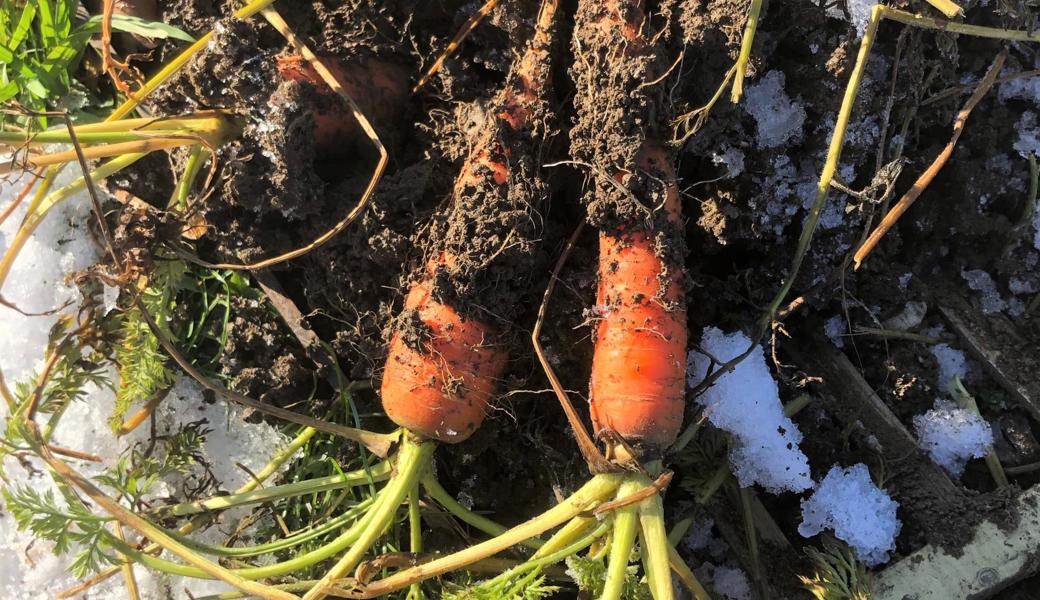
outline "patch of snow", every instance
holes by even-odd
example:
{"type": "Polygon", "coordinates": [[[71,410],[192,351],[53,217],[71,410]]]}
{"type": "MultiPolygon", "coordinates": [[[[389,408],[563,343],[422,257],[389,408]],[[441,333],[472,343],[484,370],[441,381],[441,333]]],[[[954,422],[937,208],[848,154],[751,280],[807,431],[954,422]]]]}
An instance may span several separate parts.
{"type": "MultiPolygon", "coordinates": [[[[1030,100],[1037,104],[1040,104],[1040,76],[1035,76],[1028,77],[1022,77],[1010,80],[1003,83],[998,87],[998,97],[1001,102],[1005,102],[1010,99],[1021,99],[1030,100]]],[[[1019,70],[1013,68],[1005,68],[1006,74],[1010,75],[1019,70]]]]}
{"type": "Polygon", "coordinates": [[[791,99],[784,90],[785,76],[782,71],[774,70],[767,73],[756,82],[747,87],[744,108],[756,121],[759,147],[774,148],[800,139],[806,116],[804,105],[791,99]]]}
{"type": "Polygon", "coordinates": [[[993,442],[993,435],[989,424],[977,413],[959,408],[949,401],[937,400],[933,409],[923,414],[913,417],[913,423],[921,447],[926,450],[933,461],[941,466],[952,476],[957,477],[961,475],[969,458],[982,458],[987,454],[993,442]]]}
{"type": "Polygon", "coordinates": [[[720,152],[712,151],[712,161],[715,166],[725,166],[726,172],[721,178],[726,179],[735,177],[743,173],[745,166],[745,154],[740,150],[728,145],[724,145],[720,152]]]}
{"type": "Polygon", "coordinates": [[[843,348],[845,343],[843,337],[846,332],[844,318],[840,315],[834,315],[824,323],[824,331],[826,335],[835,346],[839,348],[843,348]]]}
{"type": "Polygon", "coordinates": [[[748,578],[740,568],[732,567],[721,564],[717,565],[711,562],[703,562],[693,570],[698,580],[715,592],[714,597],[726,600],[753,600],[755,596],[752,591],[748,578]]]}
{"type": "MultiPolygon", "coordinates": [[[[41,366],[49,329],[60,315],[75,314],[81,298],[76,288],[66,283],[66,277],[91,265],[97,258],[95,246],[85,228],[91,208],[86,193],[77,194],[51,211],[24,246],[3,289],[3,295],[25,311],[44,312],[69,301],[73,303],[57,315],[30,318],[8,308],[0,306],[0,348],[5,376],[10,383],[24,380],[41,366]]],[[[225,489],[236,488],[252,478],[238,463],[255,472],[285,443],[285,437],[268,424],[244,424],[239,408],[204,401],[201,388],[188,378],[180,378],[156,412],[156,425],[159,435],[180,430],[186,423],[206,419],[211,430],[201,450],[225,489]]],[[[35,540],[29,532],[19,531],[7,510],[0,511],[0,597],[21,600],[49,599],[78,582],[68,570],[72,555],[55,556],[53,544],[35,540]]],[[[115,396],[109,388],[86,388],[86,399],[71,404],[55,434],[55,443],[99,456],[101,463],[70,461],[71,465],[89,478],[102,473],[134,445],[148,441],[148,426],[116,439],[107,424],[115,396]]],[[[137,565],[135,572],[144,600],[188,598],[185,589],[195,596],[228,591],[227,584],[178,578],[152,573],[137,565]]],[[[8,455],[2,464],[10,486],[31,486],[42,492],[56,488],[38,461],[31,461],[35,473],[8,455]]],[[[85,597],[95,600],[123,600],[126,596],[122,577],[114,577],[92,589],[85,597]]],[[[24,202],[0,227],[0,252],[4,251],[20,223],[28,203],[24,202]]],[[[0,206],[7,206],[21,189],[23,182],[0,184],[0,206]]],[[[160,497],[180,488],[181,481],[158,482],[152,490],[160,497]]],[[[78,172],[69,167],[59,176],[55,187],[67,184],[78,172]]],[[[198,538],[206,543],[221,539],[217,525],[198,538]]],[[[107,290],[102,294],[107,305],[114,306],[115,292],[107,290]]],[[[223,522],[234,525],[234,514],[225,514],[223,522]]],[[[240,507],[242,517],[249,507],[240,507]]]]}
{"type": "Polygon", "coordinates": [[[967,361],[963,351],[956,349],[945,343],[931,345],[929,349],[938,362],[939,374],[937,383],[940,390],[944,390],[951,380],[957,375],[964,380],[967,376],[967,361]]]}
{"type": "Polygon", "coordinates": [[[898,284],[900,289],[905,291],[907,288],[909,283],[913,276],[912,272],[907,272],[900,276],[898,280],[898,284]]]}
{"type": "Polygon", "coordinates": [[[882,326],[885,328],[898,331],[906,331],[914,328],[920,325],[926,315],[928,307],[927,303],[923,301],[910,301],[905,304],[903,311],[883,321],[882,326]]]}
{"type": "Polygon", "coordinates": [[[982,311],[986,314],[991,314],[1005,310],[1006,303],[997,289],[996,284],[990,275],[985,271],[978,269],[972,270],[962,270],[961,275],[971,289],[982,293],[982,311]]]}
{"type": "Polygon", "coordinates": [[[1040,210],[1036,210],[1034,214],[1033,224],[1034,230],[1034,240],[1033,245],[1036,250],[1040,251],[1040,210]]]}
{"type": "Polygon", "coordinates": [[[880,565],[889,559],[889,553],[895,549],[895,540],[901,528],[901,524],[896,515],[898,504],[874,484],[865,465],[860,463],[846,469],[837,465],[833,466],[808,499],[801,502],[802,522],[797,529],[803,537],[811,537],[826,529],[832,529],[837,537],[848,543],[858,558],[870,566],[880,565]]]}
{"type": "Polygon", "coordinates": [[[1013,148],[1024,158],[1028,158],[1032,155],[1040,155],[1040,130],[1037,123],[1037,115],[1031,111],[1025,111],[1016,124],[1016,129],[1019,133],[1017,141],[1013,144],[1013,148]]]}
{"type": "MultiPolygon", "coordinates": [[[[696,400],[705,408],[705,414],[712,424],[733,436],[729,457],[741,487],[758,483],[774,494],[786,490],[801,491],[811,487],[808,460],[798,447],[802,435],[792,420],[784,415],[777,384],[769,371],[762,348],[758,345],[734,370],[722,376],[696,400]]],[[[741,332],[726,334],[714,327],[707,327],[703,332],[700,347],[723,362],[744,353],[752,341],[741,332]]],[[[706,377],[710,363],[709,357],[696,351],[690,353],[688,360],[690,383],[694,386],[706,377]]]]}
{"type": "Polygon", "coordinates": [[[1038,286],[1036,282],[1023,279],[1016,277],[1011,277],[1009,283],[1009,289],[1013,294],[1020,295],[1026,295],[1035,293],[1040,290],[1040,286],[1038,286]]]}
{"type": "Polygon", "coordinates": [[[712,587],[718,596],[730,600],[752,600],[752,595],[751,587],[747,576],[742,569],[718,566],[714,569],[712,587]]]}
{"type": "MultiPolygon", "coordinates": [[[[847,5],[849,8],[849,21],[856,29],[856,39],[860,38],[866,30],[866,25],[870,20],[870,10],[877,2],[874,0],[848,0],[847,5]]],[[[842,19],[846,18],[846,14],[836,4],[827,9],[827,16],[837,19],[842,19]]]]}
{"type": "Polygon", "coordinates": [[[723,539],[714,535],[714,519],[706,516],[704,519],[693,523],[685,536],[680,542],[679,547],[686,553],[690,555],[696,553],[702,556],[706,555],[715,558],[721,558],[729,552],[729,547],[723,539]]]}

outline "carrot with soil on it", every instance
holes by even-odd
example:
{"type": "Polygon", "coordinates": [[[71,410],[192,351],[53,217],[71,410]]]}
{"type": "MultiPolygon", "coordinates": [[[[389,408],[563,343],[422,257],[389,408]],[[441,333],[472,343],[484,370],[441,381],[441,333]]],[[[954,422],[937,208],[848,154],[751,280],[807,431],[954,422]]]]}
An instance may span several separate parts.
{"type": "MultiPolygon", "coordinates": [[[[333,592],[332,583],[352,571],[391,522],[400,505],[415,492],[419,483],[442,504],[446,499],[429,470],[435,442],[460,443],[472,435],[486,416],[494,389],[508,360],[501,329],[481,307],[495,301],[495,314],[500,318],[518,310],[517,302],[531,276],[537,230],[532,213],[544,192],[534,159],[548,112],[546,97],[550,81],[549,67],[557,0],[546,0],[540,10],[533,39],[514,67],[454,186],[451,202],[435,216],[431,228],[431,256],[405,298],[402,314],[391,340],[382,379],[381,395],[385,413],[404,430],[393,476],[375,499],[364,534],[305,596],[307,600],[319,600],[333,592]],[[480,297],[488,279],[497,276],[503,269],[512,270],[513,280],[494,287],[506,295],[490,299],[480,297]]],[[[472,525],[495,534],[503,531],[483,518],[461,515],[472,525]]]]}
{"type": "MultiPolygon", "coordinates": [[[[648,588],[655,600],[672,600],[672,569],[698,600],[709,597],[666,537],[661,493],[669,478],[662,461],[665,451],[675,441],[683,419],[687,333],[683,284],[685,255],[677,181],[669,155],[645,124],[652,123],[656,107],[652,86],[642,85],[654,68],[666,66],[658,48],[650,46],[651,30],[638,0],[579,1],[574,42],[577,58],[574,62],[576,123],[571,132],[572,155],[577,164],[602,166],[586,193],[589,223],[599,228],[599,280],[596,310],[599,316],[590,385],[591,416],[596,431],[607,440],[607,467],[559,505],[491,540],[367,584],[361,581],[350,597],[371,599],[459,568],[502,551],[533,536],[563,525],[527,562],[478,586],[485,597],[500,595],[534,579],[541,568],[572,556],[579,561],[607,562],[599,600],[619,600],[624,590],[635,583],[628,564],[638,538],[648,588]],[[581,558],[577,555],[607,538],[606,549],[581,558]]],[[[580,440],[588,438],[581,423],[573,421],[580,440]]],[[[602,458],[588,461],[594,470],[603,466],[602,458]]],[[[561,400],[568,409],[569,401],[561,390],[561,400]]],[[[558,391],[554,374],[548,374],[558,391]]]]}

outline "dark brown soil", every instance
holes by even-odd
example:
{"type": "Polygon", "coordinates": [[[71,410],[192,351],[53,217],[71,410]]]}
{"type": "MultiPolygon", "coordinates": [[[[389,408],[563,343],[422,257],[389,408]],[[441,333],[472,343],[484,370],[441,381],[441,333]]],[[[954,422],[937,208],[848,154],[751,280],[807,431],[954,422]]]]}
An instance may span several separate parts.
{"type": "MultiPolygon", "coordinates": [[[[620,41],[597,35],[569,41],[569,32],[596,19],[611,3],[580,11],[568,1],[552,74],[558,100],[543,105],[538,127],[498,138],[517,177],[504,189],[452,189],[463,159],[493,131],[495,98],[532,27],[537,1],[505,0],[424,89],[387,111],[388,97],[358,98],[390,152],[390,165],[363,215],[334,240],[272,271],[318,336],[329,343],[350,379],[377,379],[406,286],[442,251],[457,256],[456,266],[438,271],[438,295],[503,328],[513,353],[493,415],[471,440],[439,452],[440,477],[449,490],[513,523],[553,503],[553,485],[569,491],[583,480],[583,464],[526,341],[553,258],[586,212],[595,227],[640,226],[655,205],[660,181],[634,167],[643,141],[679,137],[673,119],[707,103],[739,51],[746,1],[662,0],[647,5],[644,35],[655,42],[616,53],[620,41]],[[615,172],[630,173],[615,186],[615,172]]],[[[788,300],[804,297],[774,338],[783,399],[819,394],[800,365],[785,364],[785,345],[801,348],[833,318],[840,324],[842,351],[876,395],[912,434],[912,419],[944,394],[927,337],[967,350],[938,310],[929,281],[945,281],[982,311],[999,307],[1033,346],[1022,350],[1040,364],[1040,272],[1032,222],[1025,222],[1029,162],[1014,148],[1024,113],[1038,111],[1032,99],[999,96],[999,86],[976,108],[948,165],[857,271],[840,271],[844,258],[948,142],[954,114],[999,50],[1003,42],[910,29],[883,22],[856,103],[839,170],[840,181],[863,197],[831,191],[823,220],[788,300]],[[887,165],[905,158],[893,197],[882,198],[887,165]],[[975,269],[990,274],[994,288],[986,293],[968,284],[975,269]],[[912,303],[924,303],[923,317],[907,325],[897,317],[912,303]],[[859,327],[897,330],[914,338],[855,333],[859,327]]],[[[787,275],[859,43],[855,28],[811,0],[767,3],[755,41],[742,105],[732,105],[726,92],[697,133],[673,149],[684,202],[685,232],[652,223],[665,252],[686,256],[691,342],[709,325],[751,332],[787,275]],[[802,127],[778,144],[765,146],[749,106],[759,84],[782,73],[783,93],[805,113],[802,127]]],[[[282,38],[260,18],[245,22],[222,18],[231,4],[183,0],[164,7],[164,18],[197,34],[216,27],[213,43],[150,103],[156,115],[220,106],[244,119],[244,135],[218,150],[219,176],[202,206],[210,228],[194,249],[205,260],[252,261],[297,248],[323,233],[357,202],[376,160],[367,142],[348,139],[331,151],[315,144],[315,114],[338,103],[319,85],[279,78],[276,60],[289,53],[282,38]]],[[[282,13],[319,54],[346,66],[377,60],[400,69],[410,85],[477,5],[453,0],[424,3],[322,0],[297,3],[282,13]]],[[[954,484],[964,503],[928,506],[929,499],[895,484],[915,478],[909,462],[873,451],[870,431],[848,426],[816,399],[796,417],[816,477],[835,464],[867,463],[878,477],[883,461],[899,501],[932,519],[904,527],[897,553],[908,554],[930,540],[955,551],[978,518],[1010,525],[1010,491],[997,492],[979,460],[954,484]]],[[[298,402],[312,391],[315,369],[290,333],[268,310],[239,304],[222,368],[236,390],[282,404],[298,402]]],[[[595,285],[595,232],[581,235],[549,307],[542,343],[564,385],[579,401],[587,391],[595,285]]],[[[986,418],[999,427],[997,450],[1008,467],[1032,464],[1040,458],[1037,427],[1007,390],[970,357],[968,385],[986,418]]],[[[168,164],[154,159],[109,183],[163,208],[175,181],[168,164]]],[[[799,497],[761,495],[769,513],[796,549],[808,542],[798,535],[799,497]]],[[[1020,27],[1028,15],[1012,3],[965,3],[971,23],[1020,27]]],[[[693,501],[690,482],[709,475],[680,456],[678,478],[666,497],[675,514],[693,501]]],[[[1035,68],[1035,48],[1011,44],[1005,74],[1035,68]]],[[[895,3],[917,12],[935,14],[924,1],[895,3]]],[[[1038,482],[1034,472],[1011,477],[1022,488],[1038,482]]],[[[361,406],[377,411],[377,396],[359,392],[361,406]]],[[[774,587],[799,598],[796,584],[777,579],[774,587]]],[[[331,393],[311,406],[320,415],[331,393]]],[[[1036,371],[1010,374],[1031,381],[1036,371]]],[[[691,565],[707,559],[693,552],[691,565]]]]}

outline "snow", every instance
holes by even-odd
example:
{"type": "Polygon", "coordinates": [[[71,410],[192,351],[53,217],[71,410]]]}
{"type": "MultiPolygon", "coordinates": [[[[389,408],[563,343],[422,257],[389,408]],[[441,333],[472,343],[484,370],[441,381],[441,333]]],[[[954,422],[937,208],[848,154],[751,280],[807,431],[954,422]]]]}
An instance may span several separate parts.
{"type": "Polygon", "coordinates": [[[961,275],[971,289],[982,293],[982,311],[986,314],[991,314],[1005,310],[1007,307],[1006,303],[997,289],[996,284],[990,275],[985,271],[978,269],[972,270],[962,270],[961,275]]]}
{"type": "Polygon", "coordinates": [[[1036,250],[1040,251],[1040,210],[1036,210],[1034,213],[1033,225],[1034,229],[1034,238],[1033,245],[1036,250]]]}
{"type": "MultiPolygon", "coordinates": [[[[1001,102],[1005,102],[1010,99],[1021,99],[1030,100],[1039,105],[1040,105],[1040,76],[1035,76],[1028,77],[1022,77],[1010,80],[999,85],[998,92],[998,97],[1001,102]]],[[[1005,67],[1003,75],[1010,75],[1017,71],[1017,69],[1005,67]]]]}
{"type": "Polygon", "coordinates": [[[938,362],[939,374],[937,384],[940,390],[944,390],[951,380],[956,376],[965,379],[967,374],[967,362],[964,353],[960,350],[956,349],[945,343],[931,345],[929,349],[938,362]]]}
{"type": "Polygon", "coordinates": [[[952,476],[957,477],[961,475],[969,459],[985,457],[993,443],[993,436],[991,428],[981,416],[974,412],[958,408],[948,401],[937,400],[933,409],[923,414],[913,417],[913,423],[921,447],[926,450],[933,461],[941,466],[952,476]]]}
{"type": "Polygon", "coordinates": [[[759,80],[747,88],[744,109],[756,120],[759,146],[765,148],[775,148],[791,141],[796,141],[801,137],[806,115],[804,107],[801,103],[795,102],[784,92],[785,76],[782,71],[774,70],[767,73],[759,80]]]}
{"type": "Polygon", "coordinates": [[[899,288],[905,291],[907,288],[909,283],[913,276],[912,272],[907,272],[900,276],[898,282],[899,288]]]}
{"type": "MultiPolygon", "coordinates": [[[[874,0],[847,0],[846,5],[848,9],[851,24],[854,26],[857,32],[857,38],[861,38],[865,30],[869,20],[871,10],[876,1],[874,0]]],[[[841,9],[839,3],[832,3],[827,10],[827,16],[834,18],[845,19],[846,15],[841,9]]]]}
{"type": "Polygon", "coordinates": [[[740,569],[723,566],[718,566],[714,569],[712,586],[717,596],[731,600],[751,600],[752,596],[751,587],[747,575],[740,569]]]}
{"type": "Polygon", "coordinates": [[[840,348],[844,347],[844,341],[843,337],[846,333],[844,318],[840,315],[834,315],[824,322],[824,330],[825,334],[836,347],[840,348]]]}
{"type": "Polygon", "coordinates": [[[1040,128],[1038,128],[1036,113],[1029,111],[1025,111],[1017,123],[1015,128],[1019,133],[1018,140],[1013,144],[1013,148],[1024,158],[1028,158],[1032,155],[1040,155],[1040,128]]]}
{"type": "Polygon", "coordinates": [[[722,564],[717,565],[711,562],[704,562],[694,569],[695,575],[701,583],[706,585],[716,593],[712,596],[721,600],[751,600],[755,599],[747,576],[741,568],[727,566],[722,564]]]}
{"type": "Polygon", "coordinates": [[[712,151],[712,161],[715,166],[724,166],[726,170],[725,174],[720,177],[723,179],[727,179],[735,177],[741,174],[745,168],[745,154],[740,150],[728,145],[724,145],[720,151],[712,151]]]}
{"type": "MultiPolygon", "coordinates": [[[[755,179],[762,191],[765,205],[760,208],[754,200],[751,207],[757,220],[763,229],[771,231],[776,237],[781,238],[785,230],[790,224],[793,216],[801,209],[805,209],[807,215],[814,202],[818,188],[818,163],[812,158],[803,158],[796,166],[786,154],[778,154],[772,158],[771,164],[766,176],[755,179]]],[[[830,194],[821,215],[819,225],[820,229],[832,229],[843,224],[845,217],[846,196],[842,194],[830,194]]],[[[850,165],[843,165],[840,176],[847,180],[853,179],[854,171],[850,165]]]]}
{"type": "Polygon", "coordinates": [[[871,9],[877,2],[874,0],[847,0],[848,9],[851,16],[851,21],[856,28],[857,32],[857,37],[862,37],[869,21],[871,9]]]}
{"type": "Polygon", "coordinates": [[[889,559],[889,553],[895,549],[895,540],[902,526],[896,515],[898,504],[872,482],[867,466],[860,463],[848,468],[833,466],[808,499],[801,502],[802,522],[797,529],[803,537],[811,537],[826,529],[832,529],[836,537],[848,543],[858,558],[870,566],[880,565],[889,559]]]}
{"type": "Polygon", "coordinates": [[[904,306],[903,310],[882,322],[882,326],[887,329],[898,331],[905,331],[913,329],[919,326],[922,322],[927,313],[928,307],[927,303],[923,301],[909,301],[904,306]]]}
{"type": "Polygon", "coordinates": [[[714,538],[712,530],[714,526],[714,519],[708,516],[705,520],[699,521],[693,523],[681,541],[681,547],[691,553],[706,548],[711,543],[714,538]]]}
{"type": "MultiPolygon", "coordinates": [[[[95,247],[84,229],[90,210],[86,194],[79,194],[51,212],[22,250],[3,289],[4,296],[25,311],[47,311],[68,301],[74,302],[59,314],[75,314],[80,298],[78,290],[64,282],[67,275],[90,266],[97,258],[95,247]]],[[[286,439],[270,425],[242,423],[240,408],[205,402],[200,386],[182,377],[156,412],[157,434],[179,431],[186,423],[206,419],[209,432],[201,451],[224,489],[233,490],[252,478],[238,464],[253,472],[262,468],[286,439]]],[[[18,531],[8,511],[0,511],[0,597],[13,600],[49,598],[78,583],[67,569],[72,556],[55,556],[52,543],[34,540],[30,533],[18,531]]],[[[87,476],[96,476],[112,464],[128,449],[149,439],[148,426],[115,440],[106,421],[113,407],[113,392],[105,388],[87,389],[87,398],[70,406],[55,434],[55,443],[100,456],[102,463],[71,461],[72,466],[87,476]]],[[[41,365],[48,331],[59,315],[29,318],[5,307],[0,307],[0,355],[5,376],[10,384],[24,380],[41,365]]],[[[169,577],[134,567],[143,600],[189,597],[185,589],[195,596],[229,590],[227,584],[169,577]]],[[[35,472],[8,456],[2,464],[10,486],[28,485],[40,490],[54,489],[53,483],[37,461],[29,461],[35,472]]],[[[120,600],[126,597],[122,578],[118,575],[95,587],[83,597],[99,600],[120,600]]],[[[25,213],[25,203],[0,226],[0,252],[6,249],[25,213]]],[[[0,206],[7,206],[21,188],[22,182],[0,184],[0,206]]],[[[159,481],[153,489],[159,497],[180,488],[180,480],[159,481]]],[[[209,543],[221,538],[219,524],[199,538],[209,543]]],[[[58,179],[58,186],[70,181],[77,172],[70,168],[58,179]]],[[[237,520],[234,514],[224,514],[223,524],[230,529],[237,520]]],[[[106,303],[114,303],[114,291],[105,290],[106,303]]],[[[239,518],[249,509],[240,507],[239,518]]]]}
{"type": "MultiPolygon", "coordinates": [[[[802,435],[792,420],[784,415],[777,385],[768,368],[762,348],[757,345],[750,355],[737,365],[735,369],[719,378],[696,402],[705,407],[705,413],[711,424],[732,434],[729,457],[741,487],[758,483],[774,494],[786,490],[798,492],[811,487],[808,460],[798,447],[802,435]]],[[[751,345],[751,340],[741,332],[726,334],[714,327],[707,327],[703,332],[700,347],[723,362],[740,355],[751,345]]],[[[706,377],[710,364],[709,357],[694,350],[688,357],[690,384],[694,386],[706,377]]]]}

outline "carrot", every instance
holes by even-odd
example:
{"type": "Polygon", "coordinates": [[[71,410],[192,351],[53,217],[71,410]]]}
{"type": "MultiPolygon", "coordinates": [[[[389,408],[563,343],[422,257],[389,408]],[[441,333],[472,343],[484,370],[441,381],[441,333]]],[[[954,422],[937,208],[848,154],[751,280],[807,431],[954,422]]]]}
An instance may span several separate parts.
{"type": "MultiPolygon", "coordinates": [[[[362,110],[376,126],[392,122],[400,113],[409,96],[407,69],[396,63],[376,58],[366,58],[346,63],[334,58],[322,57],[325,64],[362,110]]],[[[358,124],[334,92],[322,79],[306,59],[296,53],[277,57],[276,69],[283,80],[302,82],[313,85],[318,93],[318,98],[309,99],[308,108],[314,120],[315,144],[319,150],[333,149],[347,141],[364,137],[358,124]]]]}
{"type": "MultiPolygon", "coordinates": [[[[414,433],[443,442],[458,443],[468,438],[479,426],[486,415],[494,387],[506,364],[506,351],[494,343],[501,334],[480,316],[462,316],[459,307],[436,298],[434,280],[443,275],[449,279],[458,266],[454,252],[443,251],[427,265],[425,277],[413,286],[405,300],[405,313],[417,319],[427,339],[410,344],[405,341],[405,332],[399,331],[392,338],[383,376],[381,392],[385,412],[396,423],[414,433]]],[[[460,211],[464,218],[468,209],[463,199],[468,193],[484,196],[469,201],[492,202],[489,196],[498,195],[498,202],[508,202],[513,146],[504,143],[502,133],[509,130],[520,132],[529,129],[549,80],[547,61],[551,41],[549,31],[555,8],[553,0],[540,12],[538,29],[531,46],[514,69],[512,80],[499,95],[494,123],[479,139],[456,182],[453,201],[447,211],[460,211]]],[[[483,231],[483,237],[507,238],[511,231],[483,231]]],[[[482,270],[493,270],[495,265],[481,265],[482,270]]]]}
{"type": "Polygon", "coordinates": [[[487,346],[487,341],[497,335],[490,325],[474,319],[463,320],[454,308],[433,298],[433,286],[430,279],[425,279],[412,287],[405,301],[404,311],[411,311],[428,330],[428,338],[415,347],[406,342],[402,333],[395,334],[391,341],[381,391],[385,411],[394,422],[408,430],[442,442],[457,443],[469,437],[483,421],[494,386],[506,363],[505,351],[487,346]]]}
{"type": "MultiPolygon", "coordinates": [[[[627,440],[662,449],[674,442],[683,420],[687,336],[685,303],[682,287],[682,265],[669,264],[655,248],[655,241],[647,233],[631,227],[600,233],[599,279],[597,302],[602,318],[598,324],[591,376],[590,409],[595,431],[613,430],[627,440]]],[[[667,153],[658,143],[646,142],[639,159],[640,167],[657,175],[665,184],[665,197],[663,207],[669,222],[679,225],[681,210],[674,171],[667,153]]]]}
{"type": "MultiPolygon", "coordinates": [[[[547,0],[541,9],[534,39],[512,71],[507,83],[495,100],[495,109],[476,141],[456,181],[450,202],[434,217],[431,232],[433,254],[406,295],[401,317],[390,341],[380,391],[386,415],[404,430],[392,475],[370,509],[345,536],[357,535],[353,545],[305,596],[303,600],[322,600],[333,582],[352,571],[392,521],[402,501],[415,497],[420,483],[435,497],[445,498],[429,471],[434,442],[457,443],[467,439],[480,425],[508,358],[500,329],[480,310],[479,293],[504,265],[530,272],[532,248],[535,242],[531,198],[521,192],[528,189],[540,190],[530,160],[540,141],[534,121],[543,120],[550,73],[548,63],[557,0],[547,0]],[[470,219],[481,208],[497,217],[489,219],[470,219]]],[[[438,499],[448,509],[476,527],[495,534],[505,529],[438,499]]],[[[514,270],[514,280],[500,285],[518,289],[527,288],[526,277],[514,270]]],[[[498,315],[509,315],[516,306],[494,306],[498,315]]]]}

